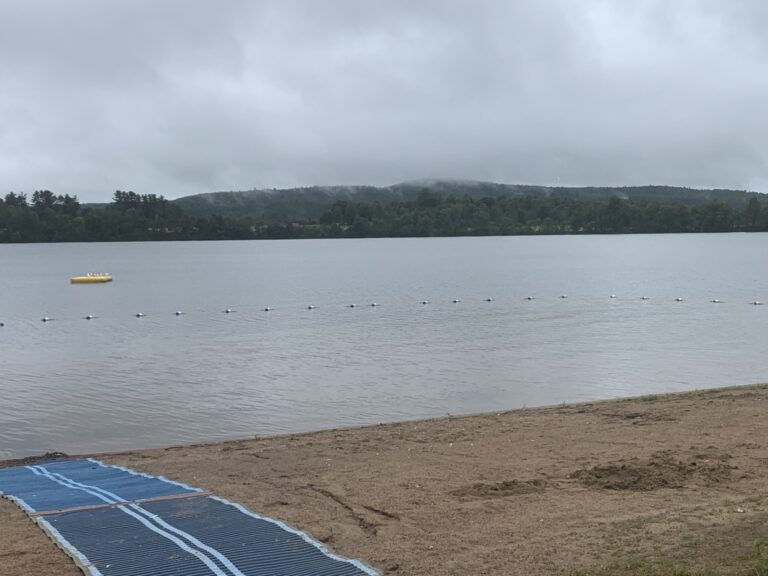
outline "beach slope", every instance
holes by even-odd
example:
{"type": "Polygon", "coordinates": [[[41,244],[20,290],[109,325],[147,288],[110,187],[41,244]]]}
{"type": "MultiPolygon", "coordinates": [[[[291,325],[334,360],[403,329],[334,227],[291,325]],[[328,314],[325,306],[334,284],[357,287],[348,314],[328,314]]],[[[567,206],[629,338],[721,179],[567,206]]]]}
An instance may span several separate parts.
{"type": "MultiPolygon", "coordinates": [[[[768,386],[750,386],[673,395],[532,409],[227,442],[107,455],[103,460],[198,486],[305,530],[344,556],[363,559],[386,575],[421,576],[597,574],[672,574],[674,568],[684,566],[694,573],[741,574],[759,560],[759,542],[768,542],[768,386]]],[[[45,573],[67,576],[81,573],[13,504],[3,500],[0,504],[0,574],[22,576],[45,573]]]]}

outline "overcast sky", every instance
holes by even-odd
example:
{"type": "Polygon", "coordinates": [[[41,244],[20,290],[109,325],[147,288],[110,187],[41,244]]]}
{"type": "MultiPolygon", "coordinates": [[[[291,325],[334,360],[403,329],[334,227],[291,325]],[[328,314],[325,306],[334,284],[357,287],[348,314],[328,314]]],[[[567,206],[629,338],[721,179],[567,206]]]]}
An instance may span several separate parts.
{"type": "Polygon", "coordinates": [[[741,0],[275,0],[109,0],[0,0],[0,194],[46,188],[88,201],[108,201],[116,188],[173,197],[207,191],[328,184],[389,184],[419,178],[450,178],[553,185],[634,185],[647,183],[768,190],[768,2],[741,0]]]}

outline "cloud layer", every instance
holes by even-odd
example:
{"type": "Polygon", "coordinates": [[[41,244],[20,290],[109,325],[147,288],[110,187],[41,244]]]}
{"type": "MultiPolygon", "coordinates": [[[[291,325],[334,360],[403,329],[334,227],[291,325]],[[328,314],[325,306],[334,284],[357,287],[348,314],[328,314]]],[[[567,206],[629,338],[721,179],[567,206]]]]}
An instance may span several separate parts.
{"type": "Polygon", "coordinates": [[[32,3],[7,3],[0,11],[0,193],[48,188],[89,201],[106,201],[117,188],[176,197],[203,191],[323,184],[387,184],[424,177],[478,179],[517,183],[580,185],[666,184],[768,190],[768,35],[768,4],[761,1],[545,0],[538,2],[495,0],[405,0],[251,1],[43,0],[32,3]]]}

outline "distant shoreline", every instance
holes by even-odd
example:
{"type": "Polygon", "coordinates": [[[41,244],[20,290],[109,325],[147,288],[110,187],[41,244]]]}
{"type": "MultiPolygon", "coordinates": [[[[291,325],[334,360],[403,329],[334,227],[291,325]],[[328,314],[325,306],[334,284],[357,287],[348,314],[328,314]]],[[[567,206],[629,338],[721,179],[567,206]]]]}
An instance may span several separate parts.
{"type": "Polygon", "coordinates": [[[655,236],[678,235],[718,235],[741,234],[766,234],[768,230],[751,231],[689,232],[642,232],[590,233],[553,233],[509,234],[422,236],[387,236],[291,238],[217,239],[157,239],[135,240],[81,240],[46,242],[0,242],[0,246],[5,245],[47,245],[70,244],[94,244],[98,243],[111,244],[120,244],[181,243],[208,242],[249,242],[272,241],[305,241],[318,240],[327,241],[331,240],[336,241],[373,240],[389,239],[393,240],[455,238],[499,238],[522,237],[550,237],[593,236],[597,237],[606,236],[655,236]]]}
{"type": "Polygon", "coordinates": [[[224,193],[183,198],[172,202],[158,195],[116,191],[111,203],[99,206],[81,205],[76,197],[56,195],[48,190],[36,191],[30,201],[25,194],[8,193],[0,202],[0,243],[95,241],[211,240],[494,236],[581,234],[736,232],[768,231],[768,195],[728,190],[708,191],[659,187],[566,189],[525,186],[432,183],[431,187],[410,186],[383,190],[364,186],[346,190],[317,188],[276,192],[224,193]]]}

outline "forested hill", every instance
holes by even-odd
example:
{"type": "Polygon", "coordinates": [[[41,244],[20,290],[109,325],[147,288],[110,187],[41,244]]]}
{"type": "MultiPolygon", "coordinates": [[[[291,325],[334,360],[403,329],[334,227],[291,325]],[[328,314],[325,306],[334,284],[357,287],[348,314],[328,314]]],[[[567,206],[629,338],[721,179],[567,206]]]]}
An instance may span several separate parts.
{"type": "Polygon", "coordinates": [[[673,202],[691,207],[715,201],[724,203],[735,209],[742,209],[751,197],[764,197],[753,192],[726,189],[712,190],[664,186],[609,187],[554,187],[470,181],[425,180],[384,187],[364,186],[317,186],[301,188],[220,192],[200,194],[180,198],[172,202],[192,216],[208,216],[216,214],[226,216],[248,216],[280,221],[296,221],[318,218],[338,201],[382,204],[414,201],[420,192],[426,191],[438,193],[444,196],[467,197],[474,199],[507,197],[518,198],[527,196],[546,197],[554,195],[563,198],[591,201],[606,201],[612,197],[640,202],[673,202]]]}
{"type": "Polygon", "coordinates": [[[242,213],[235,215],[191,215],[178,204],[152,194],[116,191],[111,203],[97,206],[80,205],[75,196],[57,195],[48,190],[36,190],[30,199],[23,193],[9,193],[0,200],[0,242],[132,241],[155,240],[220,240],[243,239],[396,237],[493,235],[719,232],[768,232],[768,196],[754,194],[745,202],[704,201],[699,203],[629,199],[615,195],[606,200],[578,199],[556,193],[473,197],[469,195],[452,195],[421,189],[412,200],[365,202],[338,199],[317,217],[254,216],[242,213]]]}

